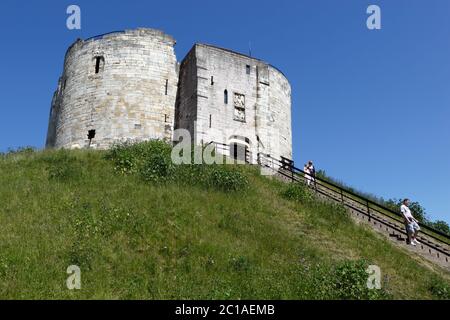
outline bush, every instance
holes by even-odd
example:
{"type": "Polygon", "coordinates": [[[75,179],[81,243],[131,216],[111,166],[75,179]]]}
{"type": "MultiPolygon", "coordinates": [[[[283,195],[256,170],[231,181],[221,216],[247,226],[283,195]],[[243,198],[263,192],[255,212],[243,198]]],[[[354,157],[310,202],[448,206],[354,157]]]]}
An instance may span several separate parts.
{"type": "Polygon", "coordinates": [[[311,203],[313,199],[313,195],[310,192],[306,187],[298,183],[291,183],[281,192],[281,196],[285,198],[285,199],[292,200],[299,202],[303,204],[307,204],[311,203]]]}
{"type": "Polygon", "coordinates": [[[148,156],[148,159],[145,160],[142,166],[139,170],[140,176],[144,181],[157,182],[165,182],[174,179],[175,167],[170,158],[165,155],[156,153],[148,156]]]}
{"type": "Polygon", "coordinates": [[[333,267],[326,264],[319,264],[313,265],[305,264],[300,267],[298,275],[299,279],[298,287],[299,295],[304,298],[326,300],[340,299],[347,300],[366,300],[389,299],[392,297],[382,285],[382,289],[368,289],[367,282],[369,275],[366,271],[369,264],[364,260],[346,260],[339,263],[333,267]]]}
{"type": "Polygon", "coordinates": [[[243,190],[249,185],[246,176],[233,165],[224,165],[214,164],[210,165],[202,164],[187,164],[175,165],[171,160],[172,147],[164,141],[156,140],[133,144],[129,142],[115,145],[106,153],[106,158],[113,161],[115,170],[123,174],[138,174],[145,181],[155,183],[174,181],[189,185],[198,185],[207,188],[211,188],[227,192],[232,191],[243,190]]]}
{"type": "Polygon", "coordinates": [[[446,300],[450,300],[450,285],[436,278],[432,280],[430,285],[429,286],[429,290],[433,296],[434,296],[439,299],[446,300]]]}
{"type": "Polygon", "coordinates": [[[106,154],[106,158],[113,161],[115,170],[123,174],[131,174],[140,172],[144,166],[148,166],[148,161],[155,155],[159,155],[170,158],[171,152],[171,145],[161,140],[153,140],[139,143],[126,142],[113,145],[111,149],[106,154]]]}
{"type": "Polygon", "coordinates": [[[300,271],[299,287],[300,295],[307,295],[303,298],[314,299],[331,300],[335,299],[350,300],[369,300],[390,299],[391,297],[387,290],[383,286],[382,282],[382,289],[369,289],[367,285],[367,280],[369,279],[369,275],[366,271],[369,265],[368,261],[362,260],[345,260],[332,267],[325,265],[307,266],[303,266],[303,270],[300,271]]]}
{"type": "Polygon", "coordinates": [[[355,261],[345,261],[336,267],[332,275],[334,279],[333,284],[333,289],[338,299],[356,300],[354,299],[362,300],[382,299],[388,297],[388,295],[384,289],[368,289],[367,282],[369,274],[366,271],[369,264],[364,260],[359,260],[355,261]]]}
{"type": "Polygon", "coordinates": [[[29,147],[21,147],[14,149],[10,149],[5,153],[0,152],[0,160],[3,159],[14,159],[15,161],[19,161],[28,158],[28,157],[36,152],[36,149],[33,147],[27,146],[29,147]]]}
{"type": "Polygon", "coordinates": [[[437,221],[430,223],[430,226],[437,230],[438,230],[449,235],[450,235],[450,227],[447,223],[447,222],[441,220],[437,220],[437,221]]]}
{"type": "MultiPolygon", "coordinates": [[[[235,168],[233,168],[229,165],[209,165],[207,176],[204,176],[205,180],[203,183],[208,187],[223,191],[233,191],[244,190],[248,186],[248,182],[246,177],[239,171],[235,168]]],[[[206,165],[202,165],[203,167],[208,166],[206,165]]]]}
{"type": "Polygon", "coordinates": [[[21,147],[14,149],[9,149],[6,155],[29,155],[35,152],[36,152],[36,150],[35,148],[30,146],[25,146],[27,147],[21,147]]]}

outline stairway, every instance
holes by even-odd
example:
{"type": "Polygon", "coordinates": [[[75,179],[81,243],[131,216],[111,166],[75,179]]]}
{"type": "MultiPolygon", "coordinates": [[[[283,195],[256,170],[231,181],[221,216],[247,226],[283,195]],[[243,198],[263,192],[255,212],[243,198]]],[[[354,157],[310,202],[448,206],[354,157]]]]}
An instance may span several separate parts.
{"type": "MultiPolygon", "coordinates": [[[[326,201],[330,201],[344,205],[356,221],[368,225],[375,231],[390,239],[394,244],[419,255],[431,262],[449,271],[450,271],[450,236],[444,234],[423,225],[418,237],[421,244],[414,246],[407,243],[407,236],[404,224],[399,214],[372,201],[343,188],[326,181],[316,178],[316,182],[313,190],[317,197],[321,198],[326,201]]],[[[295,167],[292,160],[285,158],[277,159],[262,153],[257,153],[257,163],[262,169],[271,171],[275,177],[287,182],[305,183],[305,175],[303,171],[295,167]]],[[[212,141],[210,143],[216,145],[216,151],[226,156],[230,155],[229,150],[229,146],[212,141]]]]}
{"type": "MultiPolygon", "coordinates": [[[[311,187],[318,197],[326,201],[330,201],[344,205],[349,211],[354,219],[359,222],[369,226],[375,231],[382,234],[396,245],[415,253],[449,271],[450,271],[450,236],[441,241],[438,237],[443,235],[435,235],[430,231],[426,230],[427,234],[424,232],[419,233],[418,239],[420,244],[416,246],[407,244],[407,236],[404,225],[401,218],[397,217],[395,212],[390,212],[390,215],[375,208],[376,206],[370,204],[368,200],[356,195],[337,186],[330,187],[327,182],[316,179],[315,187],[311,187]]],[[[273,170],[275,176],[280,179],[287,182],[292,182],[305,183],[304,173],[298,169],[286,168],[281,162],[270,159],[270,167],[263,161],[259,163],[264,167],[273,170]]]]}

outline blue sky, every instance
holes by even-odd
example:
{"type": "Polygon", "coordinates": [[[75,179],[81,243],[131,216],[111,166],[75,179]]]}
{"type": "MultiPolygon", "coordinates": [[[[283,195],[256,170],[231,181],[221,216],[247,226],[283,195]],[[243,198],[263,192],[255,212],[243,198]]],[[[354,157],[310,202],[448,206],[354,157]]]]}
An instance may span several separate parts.
{"type": "Polygon", "coordinates": [[[31,145],[42,148],[45,140],[51,98],[61,72],[66,48],[79,37],[84,38],[116,30],[144,27],[160,28],[177,39],[176,53],[180,61],[195,42],[205,42],[247,53],[250,40],[254,56],[267,61],[281,69],[290,80],[293,91],[293,133],[294,159],[299,167],[310,158],[315,161],[316,167],[352,186],[379,196],[400,198],[408,197],[424,206],[433,219],[450,220],[450,0],[382,0],[250,1],[217,1],[211,0],[191,1],[48,1],[20,1],[2,0],[0,6],[0,25],[2,32],[0,59],[1,77],[0,152],[12,147],[31,145]],[[66,8],[71,4],[80,5],[82,12],[82,30],[72,32],[66,28],[66,8]],[[369,31],[366,26],[366,9],[371,4],[379,5],[382,13],[382,30],[369,31]]]}

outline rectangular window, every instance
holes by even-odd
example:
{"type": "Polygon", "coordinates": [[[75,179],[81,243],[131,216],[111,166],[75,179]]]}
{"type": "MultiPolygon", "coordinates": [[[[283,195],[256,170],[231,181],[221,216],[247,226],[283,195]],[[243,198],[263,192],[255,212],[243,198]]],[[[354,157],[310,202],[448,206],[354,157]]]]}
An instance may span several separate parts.
{"type": "Polygon", "coordinates": [[[246,65],[246,71],[247,75],[250,75],[251,71],[251,66],[250,65],[246,65]]]}
{"type": "Polygon", "coordinates": [[[166,79],[165,86],[165,95],[168,95],[168,79],[166,79]]]}
{"type": "Polygon", "coordinates": [[[214,85],[214,78],[215,77],[211,76],[211,85],[214,85]]]}
{"type": "Polygon", "coordinates": [[[239,121],[245,122],[245,95],[237,93],[234,93],[234,120],[239,121]]]}
{"type": "Polygon", "coordinates": [[[209,128],[212,128],[212,116],[210,113],[209,118],[209,128]]]}

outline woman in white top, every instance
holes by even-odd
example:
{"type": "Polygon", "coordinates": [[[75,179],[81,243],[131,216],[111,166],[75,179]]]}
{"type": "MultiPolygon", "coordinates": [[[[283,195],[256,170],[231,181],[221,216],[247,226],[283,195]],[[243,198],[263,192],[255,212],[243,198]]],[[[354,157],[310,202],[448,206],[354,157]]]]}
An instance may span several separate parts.
{"type": "Polygon", "coordinates": [[[303,170],[305,174],[305,178],[308,186],[310,186],[311,180],[310,172],[308,164],[305,164],[303,170]]]}
{"type": "Polygon", "coordinates": [[[307,167],[308,165],[308,172],[310,176],[310,182],[313,182],[315,185],[315,168],[312,161],[309,161],[307,167]]]}

